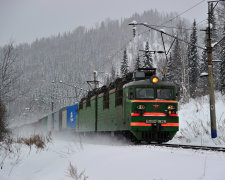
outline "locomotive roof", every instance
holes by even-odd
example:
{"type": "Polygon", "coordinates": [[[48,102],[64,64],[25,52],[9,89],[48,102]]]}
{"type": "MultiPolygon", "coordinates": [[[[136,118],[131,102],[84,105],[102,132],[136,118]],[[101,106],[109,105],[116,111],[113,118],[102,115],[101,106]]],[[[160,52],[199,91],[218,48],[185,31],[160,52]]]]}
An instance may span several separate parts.
{"type": "Polygon", "coordinates": [[[168,81],[161,80],[160,79],[158,83],[154,84],[151,80],[152,79],[145,79],[143,80],[133,81],[128,83],[123,86],[123,88],[133,86],[139,86],[144,85],[145,87],[145,85],[160,86],[174,86],[176,85],[168,81]]]}

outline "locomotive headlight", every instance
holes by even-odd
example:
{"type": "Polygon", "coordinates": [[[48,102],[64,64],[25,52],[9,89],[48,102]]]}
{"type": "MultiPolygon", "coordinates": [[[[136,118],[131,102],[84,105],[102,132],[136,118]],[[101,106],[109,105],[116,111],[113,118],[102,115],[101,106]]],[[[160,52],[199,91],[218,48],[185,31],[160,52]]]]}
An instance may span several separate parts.
{"type": "Polygon", "coordinates": [[[166,108],[169,110],[174,110],[175,108],[175,106],[171,105],[170,105],[166,108]]]}
{"type": "Polygon", "coordinates": [[[154,84],[158,82],[160,80],[156,77],[153,77],[152,81],[154,84]]]}
{"type": "Polygon", "coordinates": [[[138,104],[137,109],[142,110],[146,109],[145,108],[145,105],[139,105],[138,104]]]}

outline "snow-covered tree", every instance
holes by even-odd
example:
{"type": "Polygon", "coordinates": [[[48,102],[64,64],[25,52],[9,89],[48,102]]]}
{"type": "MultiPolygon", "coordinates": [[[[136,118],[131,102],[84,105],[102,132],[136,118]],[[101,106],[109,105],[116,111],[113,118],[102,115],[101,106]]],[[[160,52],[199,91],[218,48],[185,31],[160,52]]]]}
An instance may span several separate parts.
{"type": "Polygon", "coordinates": [[[174,75],[173,72],[174,66],[173,68],[172,59],[171,52],[170,55],[168,59],[166,71],[166,76],[169,81],[172,81],[174,75]]]}
{"type": "MultiPolygon", "coordinates": [[[[179,52],[181,59],[181,86],[180,91],[181,89],[180,96],[181,97],[183,102],[187,102],[188,101],[190,96],[189,89],[189,82],[188,69],[188,65],[187,48],[187,44],[182,42],[183,41],[179,41],[179,46],[180,52],[179,52]]],[[[189,34],[186,28],[186,26],[185,22],[180,20],[176,26],[177,26],[176,36],[180,38],[186,40],[184,41],[189,41],[189,34]]]]}
{"type": "Polygon", "coordinates": [[[167,63],[167,76],[168,80],[169,80],[176,84],[178,94],[179,93],[182,97],[182,94],[180,94],[181,90],[182,74],[182,66],[181,51],[180,44],[178,40],[176,40],[175,43],[174,47],[170,56],[167,63]]]}
{"type": "Polygon", "coordinates": [[[116,78],[116,71],[114,66],[112,66],[111,70],[110,81],[113,82],[116,78]]]}
{"type": "Polygon", "coordinates": [[[153,62],[152,55],[149,51],[149,45],[148,40],[145,45],[145,50],[143,58],[144,58],[143,61],[144,67],[147,68],[152,68],[153,66],[153,62]]]}
{"type": "Polygon", "coordinates": [[[196,48],[197,42],[197,35],[196,22],[194,19],[192,30],[192,32],[190,36],[190,41],[191,45],[188,46],[188,54],[189,70],[188,68],[189,73],[189,77],[190,95],[191,97],[195,97],[196,96],[197,84],[199,77],[199,57],[197,47],[196,48]]]}
{"type": "Polygon", "coordinates": [[[5,136],[7,132],[6,126],[7,127],[8,120],[6,117],[6,112],[7,114],[6,108],[9,103],[14,101],[17,97],[15,96],[19,95],[20,90],[17,83],[19,79],[21,73],[17,70],[19,69],[16,65],[16,56],[14,47],[12,43],[9,44],[3,47],[3,49],[0,49],[0,141],[2,141],[5,136]]]}
{"type": "Polygon", "coordinates": [[[215,10],[216,10],[217,24],[217,33],[219,37],[220,39],[223,33],[223,29],[225,20],[224,11],[225,13],[225,2],[222,2],[222,1],[218,3],[215,10]]]}
{"type": "MultiPolygon", "coordinates": [[[[200,74],[203,73],[208,73],[208,65],[207,52],[208,51],[204,50],[203,49],[202,54],[199,65],[200,69],[200,74]]],[[[208,91],[208,78],[207,76],[205,77],[203,76],[199,78],[198,85],[198,92],[203,95],[205,95],[208,91]]]]}
{"type": "Polygon", "coordinates": [[[121,73],[122,76],[126,75],[128,72],[128,61],[127,52],[125,49],[123,55],[123,60],[122,60],[120,69],[121,73]]]}
{"type": "Polygon", "coordinates": [[[138,52],[135,63],[135,65],[134,69],[137,70],[139,70],[137,69],[141,67],[140,57],[138,52]]]}

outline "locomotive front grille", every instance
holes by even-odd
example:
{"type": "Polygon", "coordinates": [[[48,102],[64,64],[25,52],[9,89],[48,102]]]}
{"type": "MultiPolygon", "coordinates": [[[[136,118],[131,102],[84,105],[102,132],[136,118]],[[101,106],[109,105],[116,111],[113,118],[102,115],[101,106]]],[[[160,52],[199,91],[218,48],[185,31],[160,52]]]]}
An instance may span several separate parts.
{"type": "Polygon", "coordinates": [[[142,139],[146,141],[163,141],[161,142],[165,141],[168,141],[170,136],[169,132],[155,132],[143,131],[142,134],[142,139]]]}

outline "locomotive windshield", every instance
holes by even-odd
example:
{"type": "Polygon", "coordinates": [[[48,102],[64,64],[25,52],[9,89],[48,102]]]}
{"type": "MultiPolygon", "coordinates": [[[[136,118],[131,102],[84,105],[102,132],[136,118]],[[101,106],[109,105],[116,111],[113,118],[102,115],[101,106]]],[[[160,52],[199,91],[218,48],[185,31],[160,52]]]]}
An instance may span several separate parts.
{"type": "Polygon", "coordinates": [[[152,88],[136,88],[136,98],[145,99],[153,99],[154,97],[154,89],[152,88]]]}
{"type": "Polygon", "coordinates": [[[173,99],[173,89],[157,89],[157,98],[160,99],[173,99]]]}

